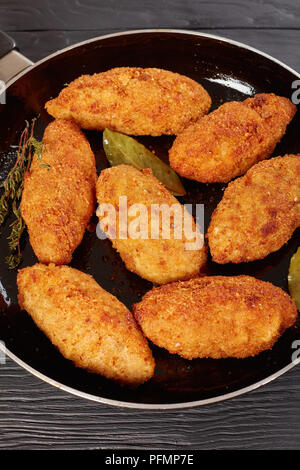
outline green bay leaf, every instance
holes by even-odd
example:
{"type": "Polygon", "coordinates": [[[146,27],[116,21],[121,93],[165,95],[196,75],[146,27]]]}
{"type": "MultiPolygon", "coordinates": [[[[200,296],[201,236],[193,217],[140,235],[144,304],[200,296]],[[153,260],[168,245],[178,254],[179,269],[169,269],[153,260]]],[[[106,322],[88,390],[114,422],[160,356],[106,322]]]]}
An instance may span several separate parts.
{"type": "Polygon", "coordinates": [[[150,168],[157,179],[171,192],[176,196],[182,196],[186,194],[186,192],[177,174],[170,167],[144,146],[131,137],[108,129],[105,129],[103,133],[103,145],[105,153],[110,164],[112,166],[123,164],[131,165],[140,170],[150,168]]]}
{"type": "Polygon", "coordinates": [[[297,251],[292,257],[290,263],[288,277],[288,285],[290,294],[297,306],[297,309],[300,310],[300,246],[297,251]]]}

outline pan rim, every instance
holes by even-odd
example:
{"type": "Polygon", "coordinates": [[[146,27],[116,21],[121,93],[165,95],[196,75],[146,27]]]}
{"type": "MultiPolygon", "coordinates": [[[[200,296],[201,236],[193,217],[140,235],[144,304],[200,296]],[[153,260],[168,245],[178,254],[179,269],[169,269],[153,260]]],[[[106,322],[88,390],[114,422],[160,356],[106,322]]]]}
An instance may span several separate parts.
{"type": "Polygon", "coordinates": [[[106,398],[84,392],[81,391],[63,384],[45,375],[33,368],[18,357],[9,350],[0,341],[0,349],[11,359],[23,368],[39,379],[59,389],[69,393],[77,397],[87,399],[91,401],[112,406],[130,409],[150,410],[154,411],[167,410],[178,410],[207,405],[224,401],[245,394],[271,382],[291,369],[300,363],[300,357],[296,359],[286,366],[273,374],[253,384],[238,390],[216,397],[188,402],[167,404],[136,403],[117,400],[106,398]]]}
{"type": "MultiPolygon", "coordinates": [[[[57,388],[78,397],[90,400],[98,403],[130,409],[150,410],[154,411],[165,410],[178,410],[207,405],[224,401],[247,393],[269,383],[290,370],[295,366],[300,363],[300,358],[293,361],[278,371],[263,379],[253,384],[235,391],[211,398],[188,402],[167,404],[155,404],[128,402],[105,398],[87,393],[68,386],[57,381],[43,374],[26,363],[13,353],[0,342],[0,348],[9,358],[36,377],[57,388]]],[[[6,83],[6,90],[20,78],[28,73],[35,68],[51,59],[72,49],[98,41],[115,37],[145,33],[172,33],[209,38],[239,47],[253,52],[273,62],[292,73],[296,78],[300,78],[300,74],[292,68],[272,56],[253,47],[237,41],[213,34],[181,29],[162,29],[140,29],[117,32],[99,36],[80,42],[57,51],[36,62],[15,76],[6,83]]]]}
{"type": "Polygon", "coordinates": [[[201,37],[214,39],[229,44],[231,44],[240,48],[248,50],[266,58],[284,68],[293,74],[298,78],[300,78],[300,73],[276,58],[251,46],[249,46],[241,42],[217,35],[206,33],[182,29],[139,29],[135,30],[122,31],[99,36],[83,41],[77,43],[57,51],[34,63],[18,74],[10,79],[6,84],[6,89],[21,77],[40,65],[57,56],[71,50],[81,46],[102,40],[120,36],[131,35],[143,33],[178,33],[184,35],[192,35],[201,37]]]}

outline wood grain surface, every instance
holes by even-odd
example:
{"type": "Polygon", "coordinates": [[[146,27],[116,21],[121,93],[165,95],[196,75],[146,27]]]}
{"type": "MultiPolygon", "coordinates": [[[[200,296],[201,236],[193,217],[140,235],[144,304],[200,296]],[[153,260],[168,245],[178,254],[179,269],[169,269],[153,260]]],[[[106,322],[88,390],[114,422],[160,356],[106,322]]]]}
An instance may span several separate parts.
{"type": "Polygon", "coordinates": [[[11,31],[28,30],[56,30],[69,31],[86,29],[91,30],[97,30],[102,26],[112,31],[117,30],[141,28],[162,28],[169,27],[190,29],[219,28],[300,28],[300,3],[296,0],[212,0],[141,0],[53,0],[8,0],[0,2],[0,15],[2,28],[11,31]]]}
{"type": "MultiPolygon", "coordinates": [[[[120,409],[89,402],[58,390],[32,376],[7,358],[6,364],[0,366],[0,449],[300,449],[300,366],[296,367],[270,384],[245,395],[218,404],[181,411],[155,412],[120,409]]],[[[292,0],[250,1],[234,0],[230,1],[220,0],[209,1],[181,0],[138,1],[96,0],[26,0],[0,0],[0,29],[9,33],[16,39],[22,53],[36,61],[57,50],[86,39],[107,33],[131,29],[154,28],[176,28],[206,31],[246,43],[272,55],[300,71],[300,2],[292,0]]]]}

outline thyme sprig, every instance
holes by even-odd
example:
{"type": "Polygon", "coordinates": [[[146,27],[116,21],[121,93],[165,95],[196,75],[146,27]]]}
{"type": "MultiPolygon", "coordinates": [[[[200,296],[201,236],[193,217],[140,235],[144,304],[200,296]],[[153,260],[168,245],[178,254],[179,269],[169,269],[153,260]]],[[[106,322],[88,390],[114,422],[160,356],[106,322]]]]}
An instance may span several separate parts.
{"type": "Polygon", "coordinates": [[[34,138],[34,127],[37,118],[34,118],[30,124],[26,121],[26,125],[21,134],[18,147],[16,162],[9,172],[7,177],[0,187],[4,189],[0,199],[0,226],[4,223],[11,211],[15,215],[15,220],[9,225],[11,232],[7,238],[9,247],[11,253],[5,260],[11,270],[15,268],[19,265],[22,258],[20,246],[21,238],[25,228],[25,223],[21,214],[20,205],[24,184],[25,173],[29,170],[32,162],[34,152],[40,161],[40,166],[45,167],[49,169],[51,167],[46,163],[41,163],[44,147],[44,143],[39,141],[34,138]]]}

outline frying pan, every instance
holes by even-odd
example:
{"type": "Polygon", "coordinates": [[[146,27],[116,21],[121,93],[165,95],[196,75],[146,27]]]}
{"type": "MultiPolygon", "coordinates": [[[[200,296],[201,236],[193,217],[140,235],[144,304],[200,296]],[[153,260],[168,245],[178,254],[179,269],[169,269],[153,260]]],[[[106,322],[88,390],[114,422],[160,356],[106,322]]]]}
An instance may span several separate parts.
{"type": "MultiPolygon", "coordinates": [[[[0,177],[2,182],[16,158],[15,146],[25,121],[39,115],[35,136],[41,140],[45,126],[52,120],[44,110],[44,102],[57,95],[64,86],[80,75],[104,71],[117,66],[157,67],[177,72],[200,82],[212,96],[214,109],[225,101],[242,100],[258,92],[271,92],[291,98],[293,92],[292,84],[300,75],[277,60],[252,48],[236,42],[208,34],[177,30],[141,30],[108,35],[89,40],[55,53],[33,65],[16,51],[14,42],[6,36],[0,37],[0,79],[7,81],[6,104],[0,106],[0,177]]],[[[77,368],[60,354],[24,311],[20,311],[17,303],[16,270],[9,270],[3,259],[8,255],[7,236],[9,232],[9,218],[1,233],[0,286],[2,295],[0,299],[0,336],[9,357],[42,380],[73,394],[102,403],[130,408],[149,409],[178,409],[212,403],[232,397],[253,389],[272,380],[291,368],[298,361],[292,361],[295,343],[300,337],[300,325],[299,321],[283,335],[273,348],[254,357],[241,360],[235,359],[212,360],[208,359],[185,360],[151,344],[157,365],[155,375],[149,382],[137,388],[122,387],[102,377],[77,368]]],[[[127,270],[108,240],[99,240],[94,232],[87,231],[81,244],[74,253],[71,266],[93,275],[102,287],[116,296],[130,308],[153,285],[127,270]]],[[[234,265],[218,265],[208,259],[207,274],[229,275],[248,274],[267,281],[287,290],[287,276],[290,259],[298,246],[299,230],[280,250],[259,261],[234,265]]],[[[205,203],[205,227],[207,228],[212,212],[222,197],[225,184],[204,184],[183,180],[188,195],[179,199],[183,203],[205,203]]],[[[286,133],[273,155],[300,152],[299,136],[300,113],[297,113],[286,133]]],[[[153,147],[159,157],[167,161],[167,154],[174,138],[169,136],[155,137],[143,137],[139,139],[143,144],[153,147]]],[[[96,156],[98,172],[109,166],[102,148],[102,133],[90,131],[86,133],[96,156]]],[[[21,268],[37,262],[26,235],[22,243],[23,257],[21,268]]]]}

